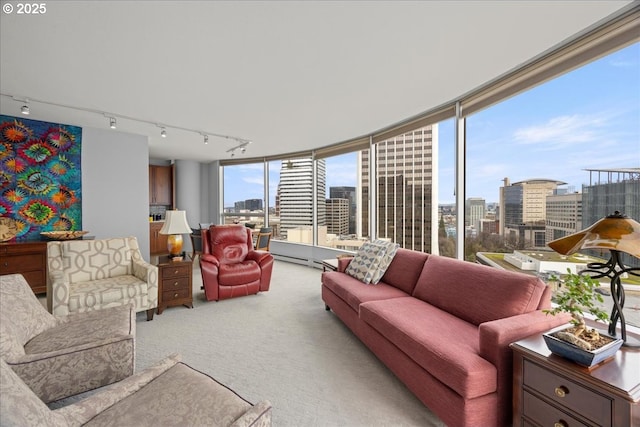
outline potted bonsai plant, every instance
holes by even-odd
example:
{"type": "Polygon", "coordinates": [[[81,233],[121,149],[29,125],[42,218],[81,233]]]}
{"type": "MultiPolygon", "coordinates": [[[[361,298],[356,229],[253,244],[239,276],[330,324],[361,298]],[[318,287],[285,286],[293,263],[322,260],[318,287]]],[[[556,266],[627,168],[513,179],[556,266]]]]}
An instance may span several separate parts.
{"type": "Polygon", "coordinates": [[[583,314],[587,312],[594,316],[596,321],[607,322],[609,317],[596,303],[603,303],[603,297],[595,291],[599,284],[594,279],[587,275],[574,274],[568,269],[568,273],[565,277],[560,289],[554,300],[558,305],[551,309],[543,310],[546,314],[553,315],[564,312],[571,315],[571,326],[542,335],[551,352],[574,361],[579,364],[588,367],[594,366],[612,356],[623,345],[623,340],[612,337],[595,329],[587,326],[583,314]]]}

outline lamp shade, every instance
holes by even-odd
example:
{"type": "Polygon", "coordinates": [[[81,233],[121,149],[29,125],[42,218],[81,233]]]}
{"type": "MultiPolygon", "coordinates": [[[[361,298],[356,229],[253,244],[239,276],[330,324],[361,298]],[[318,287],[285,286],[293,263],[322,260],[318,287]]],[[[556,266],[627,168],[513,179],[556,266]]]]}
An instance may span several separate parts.
{"type": "Polygon", "coordinates": [[[614,250],[624,252],[640,258],[640,223],[616,211],[613,215],[610,215],[596,222],[590,227],[579,232],[550,242],[548,246],[558,253],[566,255],[574,253],[581,249],[603,249],[614,250]]]}
{"type": "Polygon", "coordinates": [[[182,210],[166,210],[166,216],[164,224],[159,233],[164,235],[181,234],[191,234],[192,230],[188,224],[186,217],[186,211],[182,210]]]}

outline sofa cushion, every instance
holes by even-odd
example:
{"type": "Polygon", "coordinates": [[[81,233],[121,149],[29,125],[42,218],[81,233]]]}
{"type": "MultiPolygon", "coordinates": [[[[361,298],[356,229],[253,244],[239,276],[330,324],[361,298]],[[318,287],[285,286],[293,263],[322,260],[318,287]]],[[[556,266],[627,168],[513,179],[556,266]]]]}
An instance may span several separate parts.
{"type": "Polygon", "coordinates": [[[399,245],[394,243],[380,240],[376,240],[371,242],[365,242],[358,250],[355,256],[346,269],[345,273],[360,280],[366,284],[377,284],[384,274],[398,249],[399,245]]]}
{"type": "Polygon", "coordinates": [[[322,281],[323,285],[347,303],[354,311],[358,312],[360,303],[376,300],[392,298],[407,297],[408,294],[394,287],[388,285],[382,282],[375,286],[364,286],[359,280],[340,272],[324,272],[322,275],[322,281]]]}
{"type": "Polygon", "coordinates": [[[487,266],[440,256],[431,255],[425,263],[424,268],[412,295],[475,325],[490,321],[521,314],[536,310],[546,285],[536,277],[520,273],[501,270],[487,266]]]}
{"type": "Polygon", "coordinates": [[[479,344],[477,327],[431,305],[412,297],[407,297],[376,301],[365,302],[360,307],[360,318],[377,331],[428,372],[467,400],[497,391],[497,372],[496,367],[479,355],[479,344]]]}
{"type": "Polygon", "coordinates": [[[61,252],[65,271],[71,283],[90,281],[132,274],[132,264],[130,247],[126,238],[113,238],[109,239],[64,241],[61,245],[61,252]]]}
{"type": "Polygon", "coordinates": [[[411,295],[416,283],[421,273],[428,255],[427,253],[410,250],[402,248],[399,248],[381,280],[383,282],[399,289],[411,295]]]}

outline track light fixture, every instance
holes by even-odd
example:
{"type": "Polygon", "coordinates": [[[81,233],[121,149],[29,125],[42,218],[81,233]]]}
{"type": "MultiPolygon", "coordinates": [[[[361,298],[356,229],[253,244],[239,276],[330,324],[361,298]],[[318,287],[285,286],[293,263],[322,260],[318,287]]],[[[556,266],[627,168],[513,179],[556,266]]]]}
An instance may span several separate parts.
{"type": "Polygon", "coordinates": [[[253,141],[247,140],[243,140],[235,138],[238,142],[241,142],[239,144],[227,150],[227,152],[231,154],[231,157],[234,157],[235,155],[236,150],[240,150],[241,154],[244,154],[246,151],[246,147],[253,141]]]}
{"type": "Polygon", "coordinates": [[[239,148],[242,154],[246,152],[246,147],[251,141],[236,136],[221,134],[200,129],[189,128],[171,124],[161,125],[159,122],[146,119],[89,108],[40,99],[29,98],[2,92],[0,92],[0,96],[10,98],[22,104],[20,111],[25,115],[30,115],[30,102],[34,102],[46,105],[97,114],[101,115],[109,119],[109,127],[116,130],[117,125],[117,121],[116,117],[130,121],[154,125],[161,129],[160,136],[166,139],[167,135],[167,128],[179,130],[188,132],[197,133],[203,136],[204,144],[208,144],[209,136],[231,140],[237,142],[236,146],[226,151],[233,152],[239,148]]]}

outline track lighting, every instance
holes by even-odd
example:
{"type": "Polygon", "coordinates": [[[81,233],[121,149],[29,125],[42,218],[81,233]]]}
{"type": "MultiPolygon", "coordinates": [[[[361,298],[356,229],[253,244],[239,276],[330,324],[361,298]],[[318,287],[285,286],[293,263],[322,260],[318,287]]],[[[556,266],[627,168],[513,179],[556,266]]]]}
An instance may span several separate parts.
{"type": "Polygon", "coordinates": [[[205,145],[208,144],[208,135],[205,134],[204,137],[204,143],[205,145]]]}
{"type": "Polygon", "coordinates": [[[110,117],[110,128],[112,129],[116,129],[116,118],[114,117],[110,117]]]}
{"type": "Polygon", "coordinates": [[[160,137],[166,138],[167,136],[166,130],[163,126],[160,134],[162,136],[160,137]]]}
{"type": "Polygon", "coordinates": [[[29,115],[30,113],[30,108],[28,104],[28,100],[27,103],[21,107],[21,113],[25,115],[29,115]]]}
{"type": "Polygon", "coordinates": [[[232,151],[231,153],[231,157],[234,157],[235,155],[235,151],[232,151]]]}

